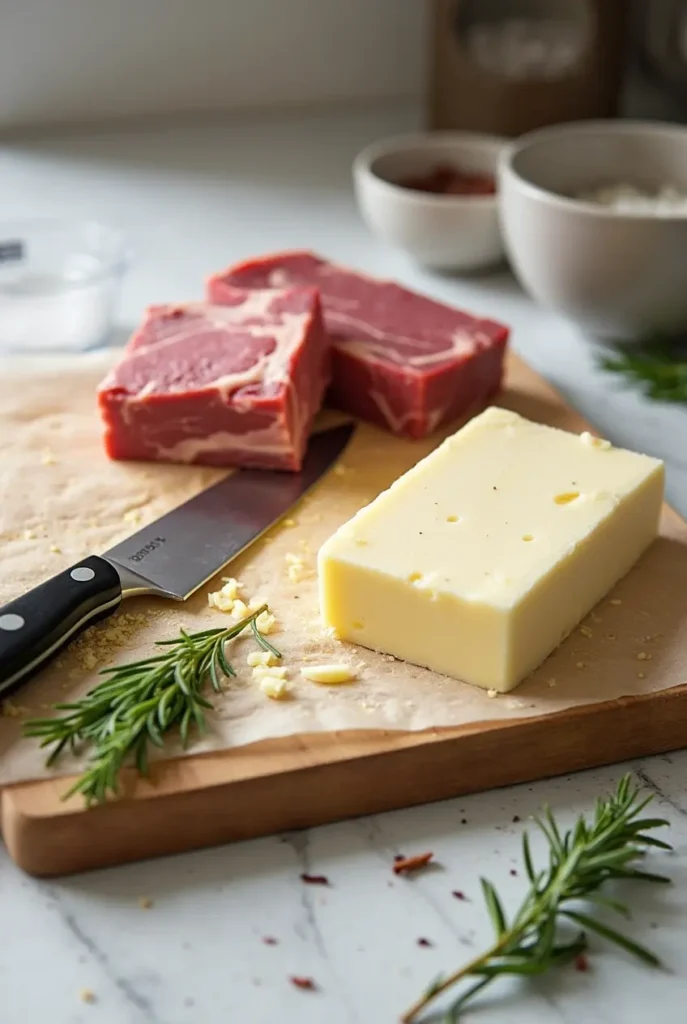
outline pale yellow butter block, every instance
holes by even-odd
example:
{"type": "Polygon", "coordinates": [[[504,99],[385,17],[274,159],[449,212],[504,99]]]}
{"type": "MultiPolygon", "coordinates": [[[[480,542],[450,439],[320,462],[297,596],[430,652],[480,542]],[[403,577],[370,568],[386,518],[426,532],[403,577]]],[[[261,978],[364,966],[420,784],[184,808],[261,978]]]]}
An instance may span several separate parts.
{"type": "Polygon", "coordinates": [[[659,460],[613,447],[586,434],[580,436],[530,422],[509,411],[490,407],[451,437],[337,531],[319,550],[318,565],[322,617],[339,637],[486,688],[506,693],[531,673],[630,568],[657,534],[664,484],[663,464],[659,460]]]}

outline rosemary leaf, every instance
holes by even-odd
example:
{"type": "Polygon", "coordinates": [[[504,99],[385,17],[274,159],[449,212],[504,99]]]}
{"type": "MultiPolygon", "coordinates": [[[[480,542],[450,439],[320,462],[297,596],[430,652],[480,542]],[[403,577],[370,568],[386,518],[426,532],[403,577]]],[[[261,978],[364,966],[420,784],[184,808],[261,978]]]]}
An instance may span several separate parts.
{"type": "Polygon", "coordinates": [[[582,913],[568,910],[563,912],[566,917],[606,938],[650,965],[655,967],[660,966],[660,960],[647,949],[594,918],[582,913]]]}
{"type": "Polygon", "coordinates": [[[222,670],[227,677],[235,676],[235,672],[229,663],[225,655],[223,642],[219,642],[217,645],[217,657],[222,670]]]}
{"type": "Polygon", "coordinates": [[[208,663],[212,686],[213,690],[217,693],[221,692],[221,688],[220,671],[217,667],[213,651],[211,654],[208,663]]]}
{"type": "MultiPolygon", "coordinates": [[[[587,902],[606,908],[611,909],[627,919],[631,917],[630,912],[627,906],[619,901],[607,897],[603,897],[596,894],[587,894],[585,898],[587,902]]],[[[665,848],[670,849],[667,843],[665,848]]]]}
{"type": "Polygon", "coordinates": [[[523,861],[528,879],[532,883],[534,883],[536,877],[532,860],[529,839],[527,832],[523,833],[522,841],[523,861]]]}
{"type": "Polygon", "coordinates": [[[506,931],[507,926],[504,912],[497,894],[492,884],[485,879],[481,879],[481,884],[486,905],[494,927],[497,937],[501,936],[506,931]]]}
{"type": "Polygon", "coordinates": [[[256,619],[250,624],[257,642],[265,651],[272,653],[275,657],[280,658],[281,656],[278,650],[267,640],[265,636],[261,634],[258,628],[256,619]]]}
{"type": "Polygon", "coordinates": [[[85,771],[65,795],[65,799],[76,793],[82,794],[87,804],[99,803],[118,792],[120,770],[131,759],[141,774],[147,774],[149,744],[164,747],[164,734],[177,726],[184,748],[189,745],[191,728],[201,732],[206,728],[204,712],[214,707],[202,692],[208,680],[214,692],[222,692],[222,677],[231,678],[237,674],[225,654],[225,645],[249,627],[260,646],[281,658],[280,652],[264,638],[256,624],[257,617],[268,608],[264,605],[230,626],[189,633],[182,629],[179,637],[155,642],[157,647],[166,649],[164,653],[119,666],[107,667],[100,672],[104,679],[78,701],[53,705],[61,716],[26,720],[23,734],[41,740],[41,747],[53,747],[45,763],[53,765],[67,744],[75,752],[83,746],[91,746],[91,755],[85,771]]]}

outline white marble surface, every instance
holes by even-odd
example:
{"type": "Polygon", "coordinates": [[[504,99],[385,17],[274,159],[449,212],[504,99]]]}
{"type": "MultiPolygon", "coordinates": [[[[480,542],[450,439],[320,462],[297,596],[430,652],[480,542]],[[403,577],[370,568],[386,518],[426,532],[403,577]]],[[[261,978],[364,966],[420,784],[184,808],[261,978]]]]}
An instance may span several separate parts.
{"type": "MultiPolygon", "coordinates": [[[[438,972],[456,966],[487,941],[488,927],[478,892],[478,875],[491,876],[513,905],[524,885],[517,868],[521,820],[547,800],[566,818],[591,807],[595,795],[618,779],[624,768],[616,767],[312,830],[48,883],[27,879],[0,852],[0,903],[4,936],[0,948],[0,1020],[5,1024],[32,1022],[123,1024],[206,1022],[372,1024],[392,1020],[438,972]],[[394,880],[390,868],[394,853],[433,850],[440,867],[412,880],[394,880]],[[320,991],[297,992],[287,981],[291,974],[312,975],[320,991]],[[331,887],[303,886],[298,873],[306,869],[327,874],[331,887]],[[93,989],[98,1001],[85,1006],[78,997],[81,987],[93,989]],[[137,906],[142,895],[155,901],[150,911],[137,906]],[[260,941],[267,934],[279,939],[272,947],[260,941]],[[416,945],[421,936],[432,941],[429,949],[416,945]],[[451,896],[456,888],[466,893],[465,902],[451,896]]],[[[511,323],[515,347],[612,440],[661,456],[667,461],[669,497],[687,515],[687,410],[652,405],[598,370],[593,349],[573,326],[532,306],[506,271],[465,279],[437,278],[414,267],[370,237],[357,219],[350,188],[349,163],[358,147],[378,136],[415,127],[417,113],[397,107],[360,112],[137,128],[127,133],[49,138],[0,147],[0,193],[4,218],[40,215],[94,216],[117,224],[129,234],[138,254],[122,295],[121,330],[125,334],[148,302],[198,297],[204,275],[242,256],[270,249],[306,246],[511,323]]],[[[496,986],[473,1017],[485,1024],[642,1024],[653,1014],[668,1024],[684,1021],[687,1002],[687,753],[645,759],[629,767],[657,796],[657,809],[671,820],[676,853],[651,859],[676,880],[672,889],[634,891],[632,932],[664,957],[665,971],[651,971],[594,941],[589,974],[568,969],[531,986],[496,986]]]]}

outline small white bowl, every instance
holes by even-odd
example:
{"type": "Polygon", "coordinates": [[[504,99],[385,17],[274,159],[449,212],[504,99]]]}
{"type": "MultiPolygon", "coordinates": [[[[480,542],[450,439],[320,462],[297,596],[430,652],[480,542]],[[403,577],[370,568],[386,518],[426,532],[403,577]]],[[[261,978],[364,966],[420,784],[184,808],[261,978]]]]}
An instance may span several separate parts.
{"type": "Polygon", "coordinates": [[[577,198],[598,188],[627,182],[651,193],[669,184],[687,196],[687,129],[683,125],[621,120],[579,122],[542,129],[520,137],[503,152],[500,163],[499,188],[503,234],[511,264],[523,287],[541,304],[565,314],[596,335],[624,341],[642,340],[655,334],[683,333],[687,328],[687,213],[678,211],[660,215],[642,210],[619,210],[577,198]]]}
{"type": "Polygon", "coordinates": [[[111,332],[121,279],[130,261],[130,251],[119,230],[98,223],[38,219],[0,223],[0,351],[26,352],[55,351],[80,351],[105,343],[111,332]]]}
{"type": "Polygon", "coordinates": [[[473,270],[496,264],[503,258],[504,250],[499,229],[497,196],[461,196],[434,194],[407,188],[396,183],[406,178],[427,173],[440,164],[448,164],[460,171],[496,175],[499,155],[507,140],[490,135],[464,132],[437,132],[394,137],[368,146],[355,158],[353,169],[356,196],[363,218],[372,231],[426,266],[447,270],[473,270]]]}

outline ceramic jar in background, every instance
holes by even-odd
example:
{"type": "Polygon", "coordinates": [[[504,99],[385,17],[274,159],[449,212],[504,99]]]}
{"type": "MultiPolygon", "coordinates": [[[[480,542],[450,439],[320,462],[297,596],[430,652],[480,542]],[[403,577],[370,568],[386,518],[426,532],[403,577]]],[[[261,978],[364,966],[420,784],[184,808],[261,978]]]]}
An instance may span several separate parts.
{"type": "Polygon", "coordinates": [[[617,110],[627,52],[627,0],[433,0],[432,48],[430,62],[429,121],[432,129],[459,129],[513,135],[563,121],[614,116],[617,110]]]}

